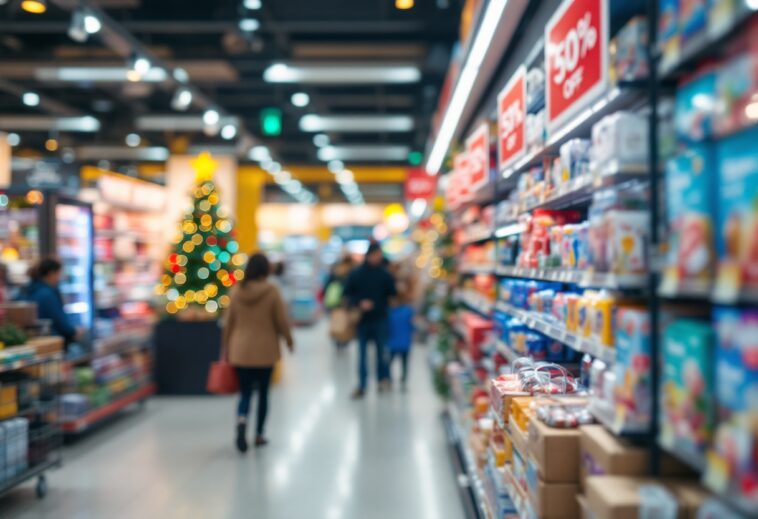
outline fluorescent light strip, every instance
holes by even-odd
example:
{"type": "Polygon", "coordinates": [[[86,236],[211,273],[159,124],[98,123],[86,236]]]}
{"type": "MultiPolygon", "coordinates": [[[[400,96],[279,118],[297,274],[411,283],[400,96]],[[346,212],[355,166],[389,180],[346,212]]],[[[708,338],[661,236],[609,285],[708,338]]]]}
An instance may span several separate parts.
{"type": "Polygon", "coordinates": [[[132,148],[124,146],[83,146],[75,149],[76,157],[81,160],[132,160],[155,161],[164,161],[168,160],[170,153],[167,148],[158,146],[154,147],[132,148]]]}
{"type": "MultiPolygon", "coordinates": [[[[185,131],[202,131],[206,126],[203,118],[203,114],[195,115],[159,115],[143,116],[137,117],[135,124],[137,129],[144,131],[168,131],[172,130],[185,131]]],[[[222,127],[228,125],[239,127],[240,121],[238,117],[234,116],[221,116],[215,124],[222,127]]]]}
{"type": "Polygon", "coordinates": [[[412,83],[420,81],[421,73],[418,67],[410,65],[349,65],[345,64],[335,65],[307,65],[299,66],[294,64],[276,63],[268,67],[263,74],[264,80],[271,83],[326,84],[371,84],[384,83],[389,84],[412,83]]]}
{"type": "Polygon", "coordinates": [[[426,164],[427,173],[435,175],[439,172],[456,130],[459,121],[469,97],[470,91],[475,82],[486,53],[505,10],[508,0],[490,0],[481,18],[481,23],[477,31],[465,65],[455,86],[453,94],[447,108],[438,134],[426,164]]]}
{"type": "Polygon", "coordinates": [[[403,115],[355,115],[333,116],[323,116],[309,113],[301,118],[299,124],[301,130],[307,132],[410,132],[414,126],[414,121],[411,116],[403,115]]]}
{"type": "Polygon", "coordinates": [[[101,126],[99,120],[91,116],[69,117],[29,116],[7,116],[5,117],[0,117],[0,129],[4,130],[19,131],[41,131],[48,132],[52,130],[63,132],[82,132],[86,133],[99,131],[101,126]]]}
{"type": "Polygon", "coordinates": [[[408,146],[398,145],[357,145],[355,146],[327,146],[323,147],[318,150],[318,158],[323,161],[340,160],[344,161],[367,160],[394,161],[406,161],[410,150],[408,146]]]}
{"type": "MultiPolygon", "coordinates": [[[[60,82],[105,82],[116,83],[129,81],[129,74],[132,69],[124,67],[43,67],[35,70],[34,74],[35,78],[41,81],[60,82]]],[[[165,70],[159,67],[153,67],[139,75],[139,81],[146,82],[157,83],[162,82],[168,79],[168,75],[165,70]]]]}

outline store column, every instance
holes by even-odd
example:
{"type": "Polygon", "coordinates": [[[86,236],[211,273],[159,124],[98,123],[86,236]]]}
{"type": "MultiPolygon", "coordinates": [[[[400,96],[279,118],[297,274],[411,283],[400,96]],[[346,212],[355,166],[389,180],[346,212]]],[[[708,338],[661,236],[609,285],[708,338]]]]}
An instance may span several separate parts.
{"type": "Polygon", "coordinates": [[[8,187],[11,183],[11,147],[7,140],[7,134],[3,133],[0,133],[0,187],[8,187]]]}
{"type": "Polygon", "coordinates": [[[258,250],[258,226],[256,217],[258,209],[262,203],[267,174],[259,167],[239,167],[237,174],[237,203],[236,226],[241,250],[249,254],[258,250]]]}

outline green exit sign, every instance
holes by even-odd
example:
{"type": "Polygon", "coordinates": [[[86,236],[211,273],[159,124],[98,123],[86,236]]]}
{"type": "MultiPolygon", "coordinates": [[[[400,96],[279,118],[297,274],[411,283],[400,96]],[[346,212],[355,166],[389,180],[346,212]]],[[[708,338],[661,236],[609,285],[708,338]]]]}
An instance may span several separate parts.
{"type": "Polygon", "coordinates": [[[279,136],[282,131],[282,112],[279,108],[275,108],[265,108],[261,110],[260,115],[262,133],[266,136],[279,136]]]}

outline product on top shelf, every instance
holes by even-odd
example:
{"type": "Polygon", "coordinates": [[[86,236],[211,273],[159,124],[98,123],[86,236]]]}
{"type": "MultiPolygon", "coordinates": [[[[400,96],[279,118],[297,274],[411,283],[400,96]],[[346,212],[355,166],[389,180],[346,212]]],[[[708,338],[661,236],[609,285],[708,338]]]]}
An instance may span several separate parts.
{"type": "Polygon", "coordinates": [[[634,165],[645,164],[648,160],[648,117],[644,115],[630,112],[617,112],[603,118],[592,127],[592,144],[590,154],[591,161],[590,168],[593,172],[601,171],[604,164],[614,160],[623,165],[634,165]]]}
{"type": "Polygon", "coordinates": [[[666,326],[663,339],[663,371],[661,381],[661,412],[660,439],[663,445],[691,457],[702,457],[712,438],[715,419],[713,369],[713,331],[709,323],[687,319],[679,319],[666,326]]]}
{"type": "Polygon", "coordinates": [[[718,215],[717,246],[719,258],[718,289],[719,293],[738,294],[741,288],[758,288],[758,155],[755,150],[758,139],[758,127],[754,127],[724,139],[717,144],[718,180],[717,210],[718,215]]]}
{"type": "Polygon", "coordinates": [[[706,140],[713,134],[713,122],[717,103],[716,96],[716,73],[712,69],[701,72],[693,78],[681,84],[677,90],[675,106],[675,128],[680,139],[686,142],[706,140]]]}
{"type": "Polygon", "coordinates": [[[716,113],[714,120],[714,132],[718,135],[725,135],[755,124],[756,120],[754,103],[758,94],[758,19],[753,18],[735,41],[729,57],[719,68],[717,72],[716,85],[717,98],[716,113]]]}
{"type": "Polygon", "coordinates": [[[658,40],[662,55],[666,61],[670,61],[676,57],[679,51],[680,41],[678,26],[679,0],[660,0],[659,5],[658,32],[658,40]]]}
{"type": "Polygon", "coordinates": [[[692,144],[686,151],[666,163],[666,184],[669,237],[669,252],[667,264],[667,277],[672,276],[676,280],[708,280],[712,277],[715,253],[713,240],[714,186],[716,175],[713,148],[708,144],[692,144]]]}
{"type": "Polygon", "coordinates": [[[612,41],[610,46],[612,65],[611,69],[613,82],[624,81],[630,81],[647,77],[649,72],[647,55],[648,31],[647,18],[638,15],[627,22],[612,41]]]}

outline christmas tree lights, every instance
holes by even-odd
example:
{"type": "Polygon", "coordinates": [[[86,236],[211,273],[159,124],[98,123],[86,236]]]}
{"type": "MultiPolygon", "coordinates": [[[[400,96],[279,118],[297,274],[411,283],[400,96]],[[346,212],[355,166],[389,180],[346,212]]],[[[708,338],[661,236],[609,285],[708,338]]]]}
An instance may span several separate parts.
{"type": "Polygon", "coordinates": [[[243,268],[247,258],[239,249],[229,215],[220,205],[220,197],[213,181],[216,163],[206,151],[191,162],[196,174],[196,183],[193,192],[193,204],[180,223],[179,232],[173,243],[173,250],[164,263],[164,273],[155,291],[166,299],[165,309],[168,314],[175,314],[193,309],[200,309],[212,315],[230,304],[228,290],[245,276],[243,268]]]}

